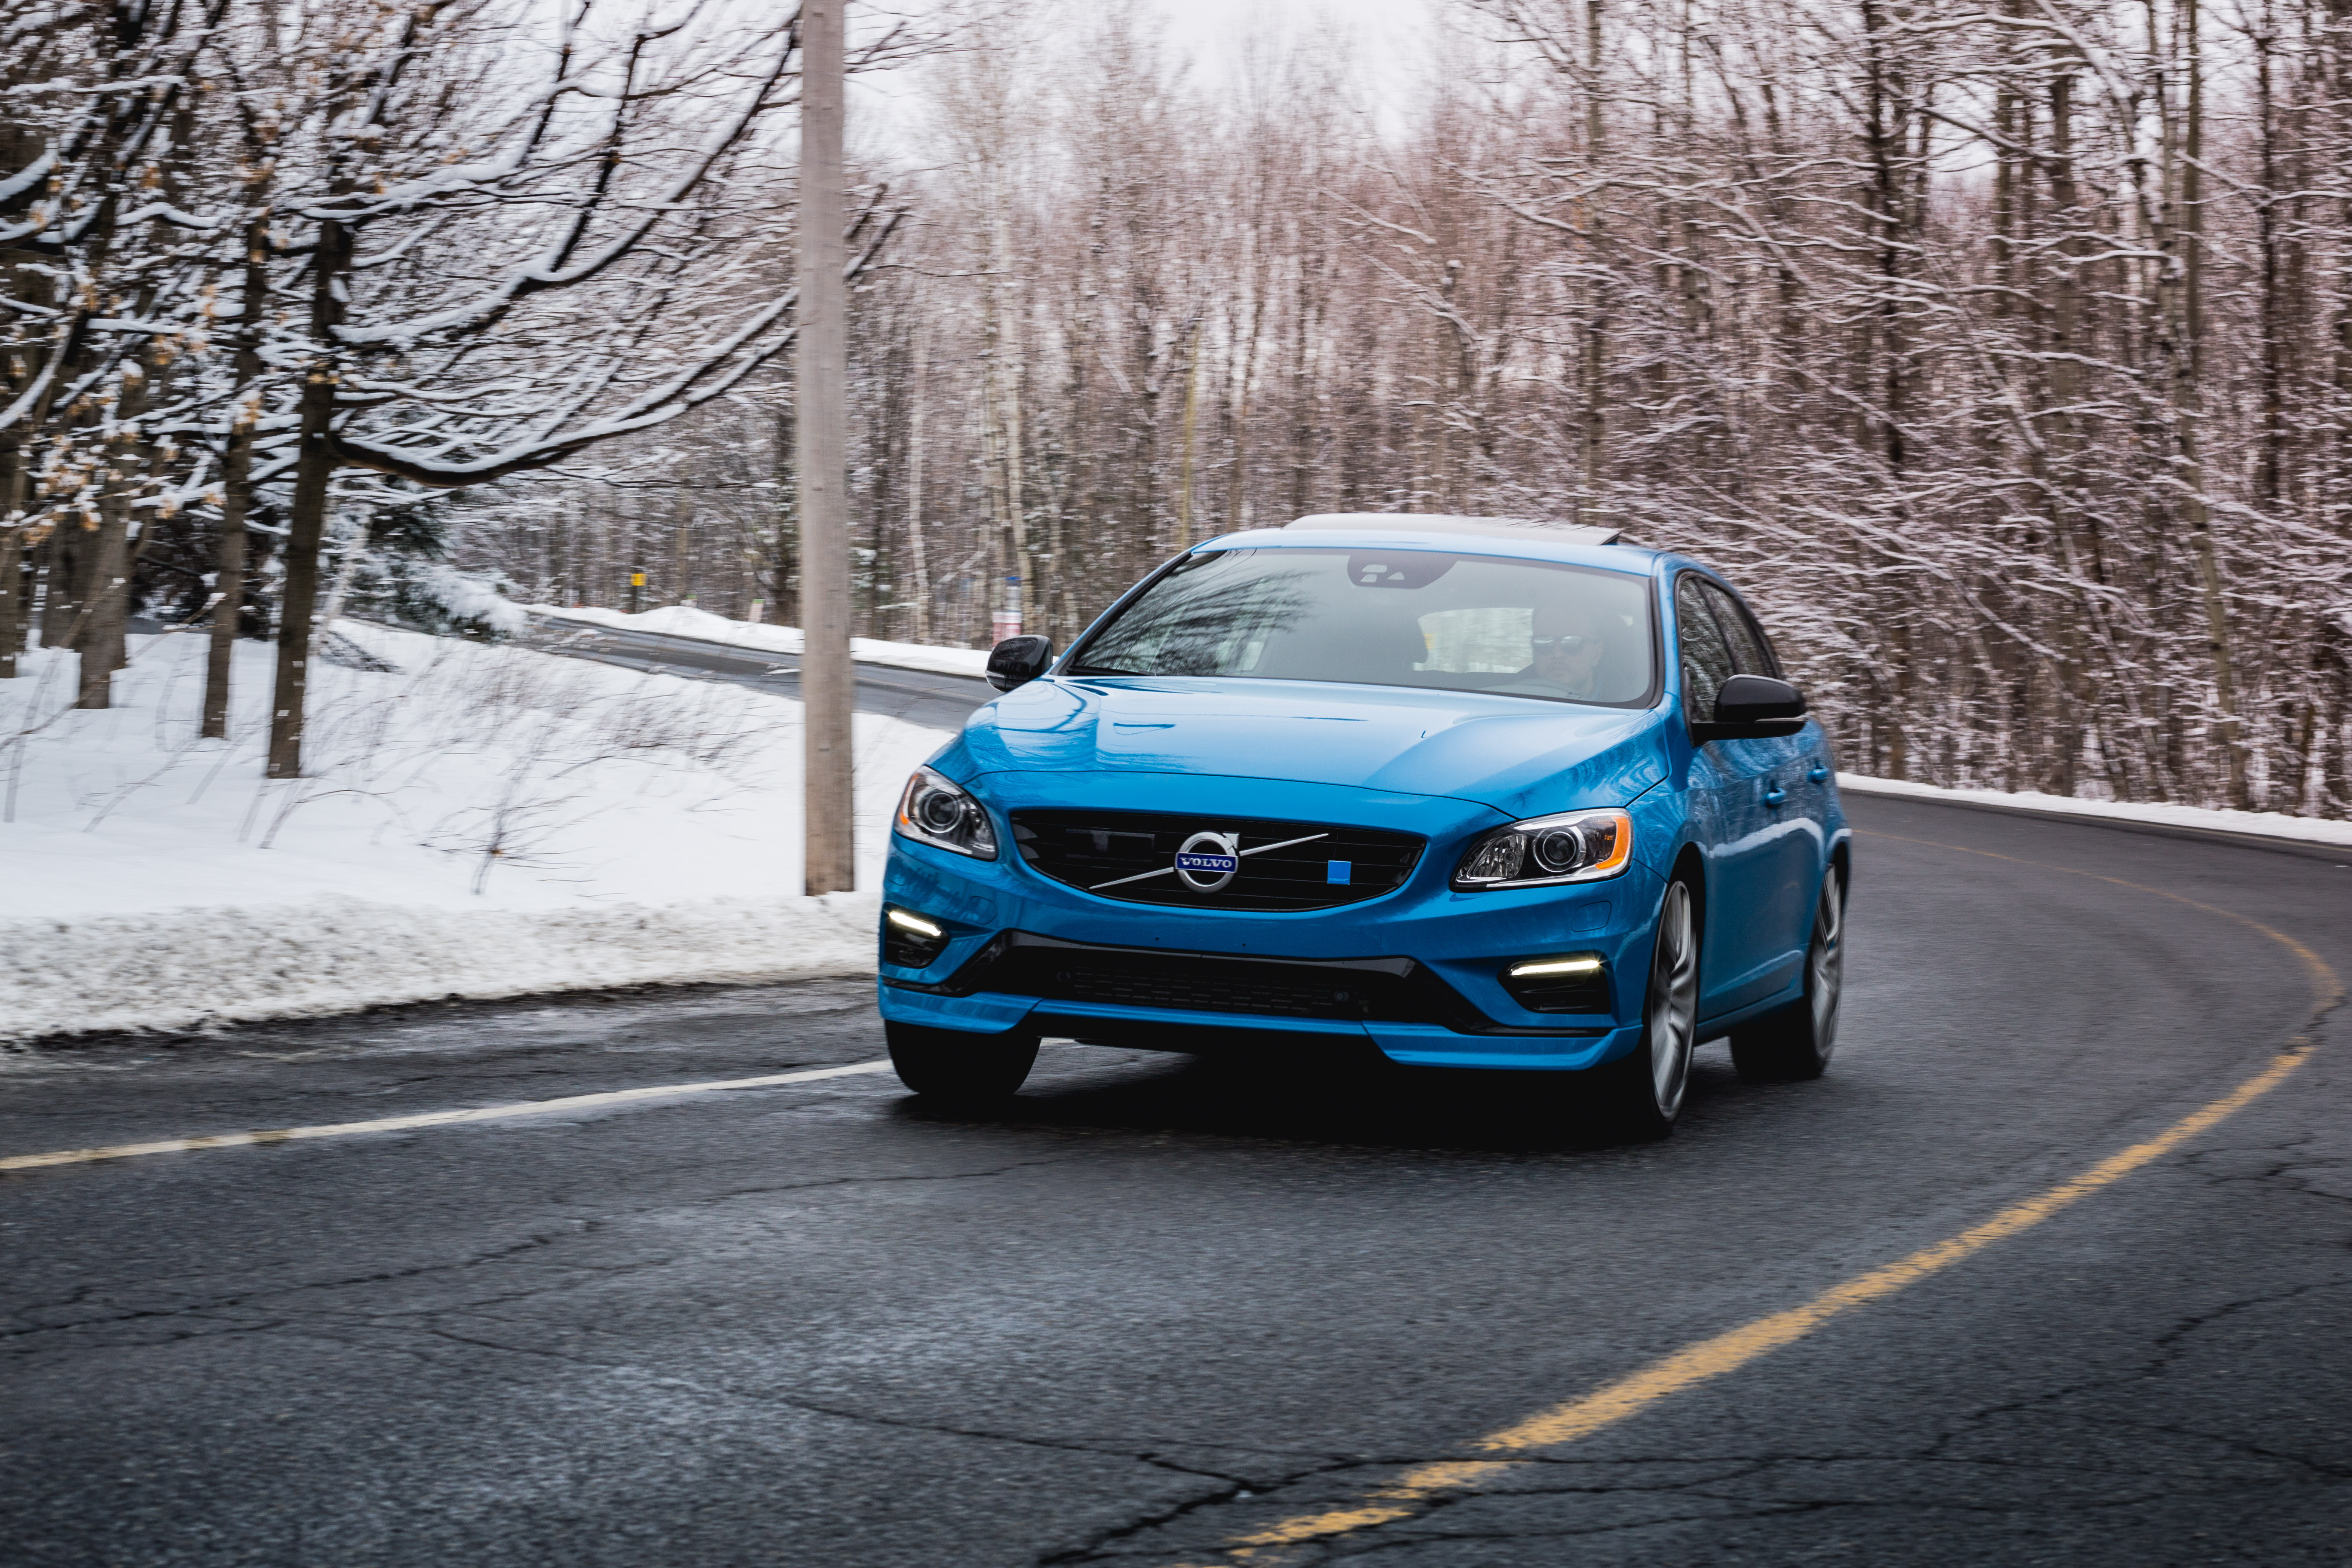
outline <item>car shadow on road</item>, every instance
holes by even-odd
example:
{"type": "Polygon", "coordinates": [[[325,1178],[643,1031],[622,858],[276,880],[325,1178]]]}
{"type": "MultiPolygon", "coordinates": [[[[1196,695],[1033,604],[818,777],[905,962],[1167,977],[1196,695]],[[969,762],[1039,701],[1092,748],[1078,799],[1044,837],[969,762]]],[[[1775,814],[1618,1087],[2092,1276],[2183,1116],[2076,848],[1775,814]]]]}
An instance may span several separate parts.
{"type": "MultiPolygon", "coordinates": [[[[900,1102],[897,1114],[914,1121],[1219,1136],[1301,1142],[1475,1152],[1594,1152],[1632,1147],[1597,1105],[1587,1075],[1486,1072],[1399,1066],[1370,1048],[1341,1047],[1262,1060],[1108,1049],[1049,1053],[1018,1097],[984,1109],[940,1105],[916,1096],[900,1102]]],[[[1741,1088],[1727,1062],[1695,1062],[1684,1119],[1704,1118],[1709,1101],[1741,1088]]]]}

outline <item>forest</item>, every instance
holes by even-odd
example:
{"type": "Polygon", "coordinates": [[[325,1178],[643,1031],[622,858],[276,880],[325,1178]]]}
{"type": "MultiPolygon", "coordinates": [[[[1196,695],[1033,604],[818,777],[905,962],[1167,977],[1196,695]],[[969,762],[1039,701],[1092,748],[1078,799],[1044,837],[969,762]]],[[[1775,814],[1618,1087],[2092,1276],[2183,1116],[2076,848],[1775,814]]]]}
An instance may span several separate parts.
{"type": "MultiPolygon", "coordinates": [[[[1313,25],[1271,27],[1209,63],[1183,58],[1139,5],[1006,3],[853,13],[850,475],[859,635],[975,647],[1013,619],[1061,643],[1171,552],[1222,533],[1322,510],[1456,512],[1604,524],[1718,566],[1751,597],[1853,772],[1941,784],[2347,816],[2352,794],[2352,0],[1460,0],[1435,6],[1411,79],[1371,69],[1313,25]]],[[[236,637],[279,638],[271,772],[298,769],[310,605],[464,630],[480,599],[708,612],[797,625],[791,370],[796,34],[790,11],[581,0],[5,0],[0,53],[0,678],[30,636],[80,650],[79,706],[105,706],[132,616],[211,628],[220,683],[236,637]]],[[[43,721],[27,698],[0,732],[43,721]]]]}

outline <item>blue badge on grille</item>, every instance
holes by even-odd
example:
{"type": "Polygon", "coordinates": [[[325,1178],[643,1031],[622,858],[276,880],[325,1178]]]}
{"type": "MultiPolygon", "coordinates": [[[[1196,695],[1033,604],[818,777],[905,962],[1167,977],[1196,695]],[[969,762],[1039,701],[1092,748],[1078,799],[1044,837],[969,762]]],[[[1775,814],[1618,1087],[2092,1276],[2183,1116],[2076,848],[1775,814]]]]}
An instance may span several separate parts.
{"type": "Polygon", "coordinates": [[[1351,883],[1352,862],[1342,860],[1328,860],[1327,864],[1327,883],[1334,885],[1347,885],[1351,883]]]}
{"type": "Polygon", "coordinates": [[[1239,868],[1238,837],[1204,832],[1192,835],[1180,847],[1172,866],[1181,880],[1194,890],[1208,892],[1220,890],[1231,881],[1239,868]]]}

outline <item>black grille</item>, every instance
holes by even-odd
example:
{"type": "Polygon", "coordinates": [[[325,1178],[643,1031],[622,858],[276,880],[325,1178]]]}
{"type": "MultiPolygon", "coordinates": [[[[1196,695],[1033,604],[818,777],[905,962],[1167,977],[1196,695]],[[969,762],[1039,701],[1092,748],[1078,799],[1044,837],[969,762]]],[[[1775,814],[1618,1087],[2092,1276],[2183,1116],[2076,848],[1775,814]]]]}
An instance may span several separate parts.
{"type": "Polygon", "coordinates": [[[986,988],[1042,998],[1216,1013],[1343,1020],[1405,1019],[1427,1010],[1410,977],[1417,967],[1409,960],[1367,961],[1363,967],[1295,964],[1212,956],[1024,945],[1008,950],[985,977],[986,988]]]}
{"type": "Polygon", "coordinates": [[[1024,860],[1045,876],[1104,897],[1142,903],[1254,910],[1327,909],[1381,896],[1402,885],[1419,858],[1424,840],[1405,833],[1322,824],[1187,815],[1025,809],[1013,814],[1013,837],[1024,860]],[[1235,837],[1240,852],[1234,879],[1214,891],[1200,891],[1174,873],[1174,858],[1186,841],[1202,831],[1235,837]],[[1252,849],[1275,845],[1286,846],[1256,854],[1252,849]]]}
{"type": "Polygon", "coordinates": [[[1496,1024],[1432,971],[1408,956],[1340,960],[1291,960],[1084,944],[1011,930],[1001,933],[943,984],[887,980],[896,988],[949,996],[984,991],[1063,1001],[1240,1016],[1402,1023],[1433,1023],[1466,1034],[1595,1037],[1607,1031],[1597,1027],[1528,1027],[1496,1024]]]}

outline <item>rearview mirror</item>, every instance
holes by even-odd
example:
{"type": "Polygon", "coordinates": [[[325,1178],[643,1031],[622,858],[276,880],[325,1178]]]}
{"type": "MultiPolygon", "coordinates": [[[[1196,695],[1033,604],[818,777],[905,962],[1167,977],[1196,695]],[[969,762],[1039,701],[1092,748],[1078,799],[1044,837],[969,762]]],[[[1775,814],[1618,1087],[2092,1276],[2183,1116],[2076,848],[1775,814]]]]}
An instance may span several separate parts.
{"type": "Polygon", "coordinates": [[[1053,661],[1054,648],[1049,639],[1041,636],[1020,636],[999,642],[991,652],[986,668],[986,680],[999,692],[1008,691],[1042,675],[1053,661]]]}
{"type": "Polygon", "coordinates": [[[1727,679],[1718,691],[1712,720],[1691,722],[1693,743],[1701,744],[1717,740],[1772,738],[1796,735],[1805,724],[1806,700],[1794,686],[1778,679],[1742,673],[1727,679]]]}

